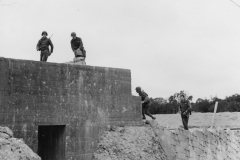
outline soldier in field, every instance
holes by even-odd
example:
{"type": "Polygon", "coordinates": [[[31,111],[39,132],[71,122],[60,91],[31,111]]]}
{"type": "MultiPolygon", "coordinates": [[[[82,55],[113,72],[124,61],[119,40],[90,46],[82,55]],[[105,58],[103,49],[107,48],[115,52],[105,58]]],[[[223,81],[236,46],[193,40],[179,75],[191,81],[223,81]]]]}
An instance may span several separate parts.
{"type": "Polygon", "coordinates": [[[182,120],[183,126],[185,130],[188,130],[188,125],[189,117],[191,114],[191,104],[188,99],[187,101],[184,95],[180,95],[180,103],[179,108],[182,120]]]}

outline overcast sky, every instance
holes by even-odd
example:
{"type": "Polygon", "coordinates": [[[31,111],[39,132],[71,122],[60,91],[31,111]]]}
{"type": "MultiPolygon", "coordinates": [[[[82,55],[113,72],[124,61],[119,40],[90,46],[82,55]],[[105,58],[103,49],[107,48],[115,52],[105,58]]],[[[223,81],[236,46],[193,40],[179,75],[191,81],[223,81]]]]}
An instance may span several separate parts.
{"type": "MultiPolygon", "coordinates": [[[[194,97],[194,101],[198,98],[209,98],[216,95],[220,98],[224,98],[233,94],[239,93],[240,85],[240,7],[229,0],[113,0],[45,0],[40,1],[26,0],[0,0],[0,57],[23,59],[38,61],[41,53],[36,51],[36,45],[41,36],[41,32],[46,30],[49,35],[53,34],[52,41],[54,45],[54,53],[49,57],[48,62],[64,63],[72,60],[74,56],[70,46],[71,32],[76,32],[78,36],[82,38],[84,46],[87,52],[87,56],[86,61],[87,65],[130,69],[132,76],[132,91],[133,95],[137,95],[134,88],[139,85],[148,93],[150,97],[161,97],[166,98],[173,94],[182,90],[186,90],[194,97]]],[[[234,2],[240,5],[240,0],[234,0],[234,2]]]]}

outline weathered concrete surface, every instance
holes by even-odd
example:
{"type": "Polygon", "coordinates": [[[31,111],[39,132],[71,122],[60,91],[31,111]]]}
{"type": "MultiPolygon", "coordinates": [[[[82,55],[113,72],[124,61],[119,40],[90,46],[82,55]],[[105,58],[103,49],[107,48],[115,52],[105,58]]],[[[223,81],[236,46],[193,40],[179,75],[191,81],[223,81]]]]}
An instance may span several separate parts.
{"type": "Polygon", "coordinates": [[[167,156],[167,160],[236,160],[240,159],[240,131],[228,130],[227,131],[223,130],[214,130],[208,131],[210,130],[199,131],[197,130],[192,133],[181,128],[176,129],[174,132],[169,131],[160,127],[156,121],[149,121],[151,126],[153,127],[156,134],[160,139],[161,146],[162,146],[167,156]]]}
{"type": "Polygon", "coordinates": [[[13,135],[12,131],[9,128],[5,127],[0,127],[0,159],[3,160],[41,160],[41,158],[30,149],[22,140],[18,139],[12,137],[13,135]]]}
{"type": "Polygon", "coordinates": [[[77,160],[88,160],[92,159],[92,154],[96,148],[99,138],[108,125],[141,125],[141,107],[140,98],[131,95],[131,75],[130,70],[98,67],[79,65],[61,64],[0,58],[0,125],[9,127],[13,132],[15,137],[19,138],[23,138],[27,145],[31,147],[34,152],[38,152],[38,126],[45,125],[66,125],[66,145],[65,149],[66,155],[66,159],[77,160]]]}

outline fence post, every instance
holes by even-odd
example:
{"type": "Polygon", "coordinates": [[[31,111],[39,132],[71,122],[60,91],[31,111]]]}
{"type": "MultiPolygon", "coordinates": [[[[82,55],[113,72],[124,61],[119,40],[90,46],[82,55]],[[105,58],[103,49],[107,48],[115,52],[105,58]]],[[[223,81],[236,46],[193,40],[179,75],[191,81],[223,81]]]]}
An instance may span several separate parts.
{"type": "Polygon", "coordinates": [[[218,102],[216,100],[215,104],[213,117],[211,127],[212,130],[214,124],[215,116],[217,110],[218,102]]]}

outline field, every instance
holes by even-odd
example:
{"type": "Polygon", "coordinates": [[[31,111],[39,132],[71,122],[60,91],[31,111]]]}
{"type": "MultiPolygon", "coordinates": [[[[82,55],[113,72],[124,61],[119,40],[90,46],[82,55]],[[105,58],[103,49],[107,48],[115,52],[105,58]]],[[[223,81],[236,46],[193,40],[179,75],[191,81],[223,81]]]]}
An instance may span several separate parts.
{"type": "MultiPolygon", "coordinates": [[[[217,128],[240,128],[240,112],[223,112],[219,113],[216,113],[214,125],[217,128]]],[[[209,128],[211,126],[213,115],[213,113],[197,113],[195,112],[190,115],[189,122],[189,128],[201,128],[205,127],[209,128]]],[[[154,115],[156,118],[156,120],[159,124],[160,125],[164,127],[171,128],[169,129],[177,128],[182,125],[182,122],[180,114],[157,114],[159,115],[154,115]]],[[[152,118],[147,117],[147,119],[149,119],[150,120],[152,118]]]]}

